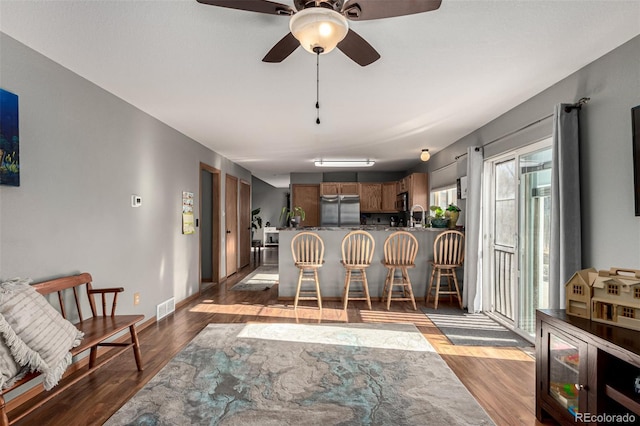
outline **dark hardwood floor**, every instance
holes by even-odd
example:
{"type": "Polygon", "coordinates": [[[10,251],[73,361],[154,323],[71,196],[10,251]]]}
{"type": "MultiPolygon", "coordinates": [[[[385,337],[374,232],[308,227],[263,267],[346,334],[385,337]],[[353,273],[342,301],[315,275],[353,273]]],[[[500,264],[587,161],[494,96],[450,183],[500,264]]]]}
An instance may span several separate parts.
{"type": "MultiPolygon", "coordinates": [[[[143,372],[137,372],[133,354],[124,354],[100,370],[79,382],[20,421],[15,425],[101,425],[143,386],[179,351],[209,323],[286,322],[347,322],[351,323],[412,322],[419,328],[469,390],[498,425],[538,425],[535,416],[535,361],[519,348],[468,347],[452,345],[420,310],[414,311],[407,302],[392,303],[391,310],[387,311],[380,302],[374,302],[372,310],[364,310],[365,302],[350,302],[348,310],[343,312],[340,301],[326,301],[321,313],[312,302],[302,302],[296,313],[290,304],[277,301],[277,286],[267,291],[240,292],[230,291],[231,287],[254,269],[252,265],[243,269],[222,283],[208,289],[196,299],[182,306],[173,314],[142,330],[139,335],[145,368],[143,372]]],[[[265,263],[277,262],[277,247],[263,250],[265,263]]]]}

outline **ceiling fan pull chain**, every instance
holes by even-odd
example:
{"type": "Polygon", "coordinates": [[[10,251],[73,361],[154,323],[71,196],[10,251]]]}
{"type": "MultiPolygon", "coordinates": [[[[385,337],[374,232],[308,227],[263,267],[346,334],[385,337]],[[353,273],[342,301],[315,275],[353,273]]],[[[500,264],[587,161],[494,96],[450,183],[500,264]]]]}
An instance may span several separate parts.
{"type": "Polygon", "coordinates": [[[321,52],[319,50],[316,52],[317,58],[317,82],[316,80],[317,86],[317,94],[316,92],[317,97],[316,102],[317,116],[316,123],[320,125],[319,110],[320,106],[319,105],[319,57],[321,52]]]}

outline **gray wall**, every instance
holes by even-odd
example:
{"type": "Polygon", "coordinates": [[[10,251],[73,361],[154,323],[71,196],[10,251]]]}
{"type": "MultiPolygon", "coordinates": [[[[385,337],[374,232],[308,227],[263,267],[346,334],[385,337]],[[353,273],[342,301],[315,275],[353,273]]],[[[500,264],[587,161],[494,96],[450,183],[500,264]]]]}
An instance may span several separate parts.
{"type": "Polygon", "coordinates": [[[552,119],[542,119],[553,113],[554,105],[561,103],[572,103],[583,97],[592,98],[580,113],[581,149],[581,177],[583,253],[583,266],[605,269],[615,266],[640,269],[640,218],[634,215],[633,161],[632,148],[631,108],[640,104],[640,35],[585,67],[434,155],[428,163],[419,165],[414,171],[433,171],[453,162],[455,157],[465,153],[468,146],[490,144],[483,150],[486,158],[508,150],[535,142],[551,136],[552,119]],[[504,137],[532,123],[537,123],[508,137],[504,137]]]}
{"type": "MultiPolygon", "coordinates": [[[[0,33],[0,87],[19,96],[21,187],[0,186],[0,280],[17,276],[32,278],[37,281],[84,271],[92,273],[96,286],[124,286],[126,291],[119,301],[119,313],[140,312],[148,318],[154,316],[157,304],[171,297],[179,301],[199,291],[199,235],[182,235],[181,230],[181,207],[182,191],[199,192],[199,161],[248,181],[252,178],[249,172],[4,34],[0,33]],[[132,193],[143,197],[142,207],[136,208],[129,206],[132,193]],[[140,292],[141,304],[133,308],[133,295],[140,292]]],[[[224,253],[220,264],[222,276],[225,272],[224,253]]],[[[224,178],[221,197],[224,201],[224,178]]],[[[195,211],[199,208],[197,197],[195,211]]]]}
{"type": "MultiPolygon", "coordinates": [[[[259,179],[254,176],[252,179],[252,209],[260,208],[261,210],[259,215],[262,219],[262,225],[266,227],[266,222],[270,222],[271,226],[281,227],[280,220],[280,216],[283,208],[286,204],[286,195],[290,190],[287,188],[276,188],[259,179]]],[[[256,233],[253,238],[263,240],[263,229],[258,229],[256,233]]]]}

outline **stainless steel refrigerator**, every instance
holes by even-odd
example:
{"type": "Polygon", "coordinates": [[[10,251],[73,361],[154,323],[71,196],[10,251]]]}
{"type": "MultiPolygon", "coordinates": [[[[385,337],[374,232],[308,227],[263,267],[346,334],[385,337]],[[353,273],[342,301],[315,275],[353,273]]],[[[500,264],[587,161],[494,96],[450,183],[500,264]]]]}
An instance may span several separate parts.
{"type": "Polygon", "coordinates": [[[329,227],[333,226],[335,227],[360,226],[360,203],[359,196],[355,195],[336,195],[334,196],[321,196],[320,203],[320,216],[321,226],[329,227]]]}

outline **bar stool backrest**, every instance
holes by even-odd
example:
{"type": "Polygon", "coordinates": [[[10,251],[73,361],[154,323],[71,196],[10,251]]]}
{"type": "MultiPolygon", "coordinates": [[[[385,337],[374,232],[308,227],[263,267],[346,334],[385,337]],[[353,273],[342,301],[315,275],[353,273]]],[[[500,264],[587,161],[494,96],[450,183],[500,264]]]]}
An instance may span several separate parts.
{"type": "Polygon", "coordinates": [[[291,247],[294,263],[297,265],[306,265],[310,266],[315,265],[321,265],[324,260],[324,244],[322,239],[317,233],[305,231],[299,233],[294,236],[291,243],[291,247]]]}
{"type": "Polygon", "coordinates": [[[449,230],[441,233],[437,236],[434,242],[434,263],[438,265],[450,265],[457,266],[462,265],[464,258],[464,235],[462,232],[454,230],[449,230]]]}
{"type": "Polygon", "coordinates": [[[384,244],[384,263],[391,265],[414,265],[414,264],[418,250],[418,241],[410,232],[404,231],[397,231],[388,236],[384,244]]]}
{"type": "Polygon", "coordinates": [[[375,241],[371,234],[365,231],[359,230],[348,232],[348,234],[343,238],[341,247],[343,264],[351,266],[369,266],[372,260],[375,247],[375,241]]]}

